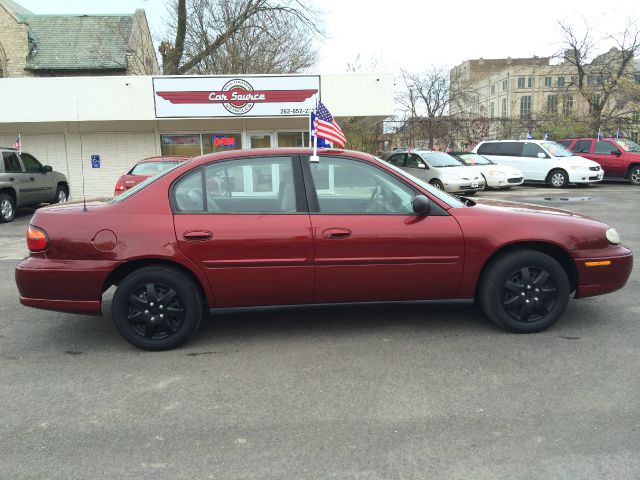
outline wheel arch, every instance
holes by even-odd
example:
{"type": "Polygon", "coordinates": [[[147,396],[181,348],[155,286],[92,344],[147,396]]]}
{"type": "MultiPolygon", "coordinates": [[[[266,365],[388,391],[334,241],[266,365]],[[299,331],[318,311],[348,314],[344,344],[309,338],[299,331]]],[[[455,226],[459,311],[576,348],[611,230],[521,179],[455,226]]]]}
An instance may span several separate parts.
{"type": "Polygon", "coordinates": [[[17,207],[17,195],[14,188],[9,187],[4,187],[0,189],[0,193],[4,193],[10,196],[13,200],[14,204],[16,204],[16,209],[17,207]]]}
{"type": "Polygon", "coordinates": [[[635,168],[640,167],[640,163],[637,163],[635,162],[630,164],[625,173],[625,179],[629,179],[631,171],[635,168]]]}
{"type": "Polygon", "coordinates": [[[154,258],[145,258],[128,261],[119,266],[108,275],[103,283],[102,291],[103,293],[112,286],[116,286],[127,276],[131,273],[141,268],[152,266],[163,266],[176,269],[184,273],[192,280],[199,290],[202,299],[208,305],[212,303],[212,299],[208,294],[207,290],[198,276],[193,271],[182,264],[170,260],[154,258]]]}
{"type": "Polygon", "coordinates": [[[508,244],[501,247],[488,257],[483,266],[476,284],[474,298],[478,299],[479,288],[484,274],[495,260],[508,253],[519,250],[531,250],[546,254],[556,260],[566,272],[569,281],[571,292],[576,291],[578,284],[578,273],[576,263],[567,250],[555,244],[541,241],[527,241],[508,244]]]}

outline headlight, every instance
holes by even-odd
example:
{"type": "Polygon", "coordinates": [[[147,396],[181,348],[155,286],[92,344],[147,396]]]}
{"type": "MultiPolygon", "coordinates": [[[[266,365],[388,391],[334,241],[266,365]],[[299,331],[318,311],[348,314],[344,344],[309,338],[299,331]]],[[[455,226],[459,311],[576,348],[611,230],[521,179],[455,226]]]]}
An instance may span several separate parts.
{"type": "Polygon", "coordinates": [[[606,232],[606,237],[608,241],[612,244],[616,245],[621,243],[620,237],[617,231],[613,228],[609,228],[606,232]]]}
{"type": "Polygon", "coordinates": [[[572,165],[571,168],[573,170],[588,170],[588,167],[580,165],[572,165]]]}
{"type": "Polygon", "coordinates": [[[488,175],[493,176],[504,176],[508,175],[504,172],[500,171],[487,171],[488,175]]]}

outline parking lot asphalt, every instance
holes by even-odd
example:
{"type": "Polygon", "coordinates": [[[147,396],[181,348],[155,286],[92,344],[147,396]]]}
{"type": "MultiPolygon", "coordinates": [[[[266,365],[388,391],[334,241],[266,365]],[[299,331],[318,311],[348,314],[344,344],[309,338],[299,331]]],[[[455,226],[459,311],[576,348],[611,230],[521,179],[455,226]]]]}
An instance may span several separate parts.
{"type": "MultiPolygon", "coordinates": [[[[0,479],[152,478],[157,479],[603,479],[636,479],[640,477],[640,274],[636,266],[625,289],[605,296],[571,301],[564,317],[549,331],[532,335],[508,334],[492,326],[474,306],[407,306],[361,307],[218,315],[205,322],[192,340],[177,350],[155,353],[136,350],[119,337],[108,316],[98,318],[29,309],[20,305],[12,272],[19,258],[25,255],[24,235],[32,210],[24,210],[12,224],[0,225],[0,410],[0,479]]],[[[478,196],[550,205],[586,214],[617,228],[625,245],[640,253],[640,188],[621,183],[553,190],[532,185],[501,192],[480,192],[478,196]]]]}

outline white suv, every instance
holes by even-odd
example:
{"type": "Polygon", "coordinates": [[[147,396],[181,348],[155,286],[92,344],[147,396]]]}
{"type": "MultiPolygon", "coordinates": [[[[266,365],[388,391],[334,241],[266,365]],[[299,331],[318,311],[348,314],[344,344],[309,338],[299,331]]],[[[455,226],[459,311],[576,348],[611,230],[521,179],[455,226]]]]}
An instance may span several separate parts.
{"type": "Polygon", "coordinates": [[[583,184],[593,183],[602,181],[604,171],[598,163],[576,155],[572,152],[556,142],[543,140],[497,140],[480,142],[472,151],[482,155],[499,164],[511,166],[522,171],[526,182],[543,182],[555,188],[561,188],[566,186],[570,183],[583,184]]]}

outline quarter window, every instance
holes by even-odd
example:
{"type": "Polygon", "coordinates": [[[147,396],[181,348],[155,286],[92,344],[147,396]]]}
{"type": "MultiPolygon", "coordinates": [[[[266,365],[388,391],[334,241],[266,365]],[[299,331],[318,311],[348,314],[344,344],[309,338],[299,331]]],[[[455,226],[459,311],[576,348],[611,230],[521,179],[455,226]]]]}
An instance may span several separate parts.
{"type": "Polygon", "coordinates": [[[413,190],[392,176],[382,170],[362,162],[340,158],[322,157],[319,162],[310,163],[311,172],[317,195],[320,212],[328,214],[392,214],[407,215],[413,213],[411,202],[414,196],[413,190]]]}

